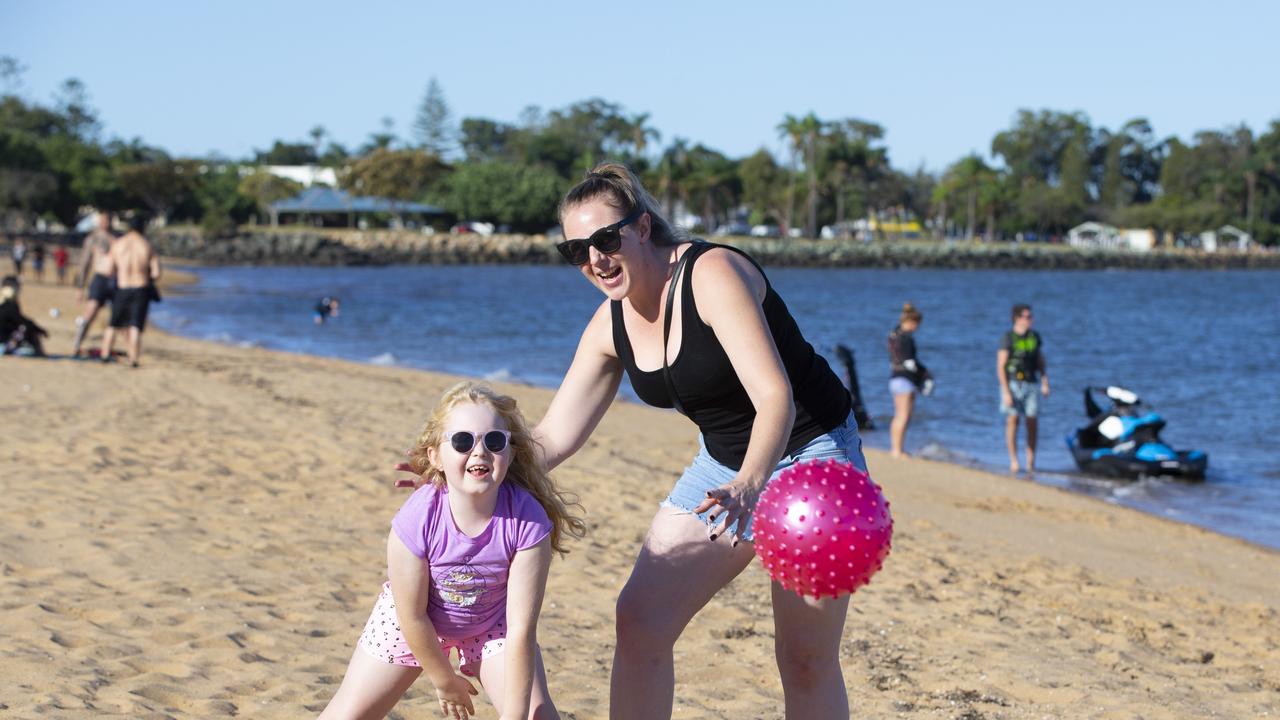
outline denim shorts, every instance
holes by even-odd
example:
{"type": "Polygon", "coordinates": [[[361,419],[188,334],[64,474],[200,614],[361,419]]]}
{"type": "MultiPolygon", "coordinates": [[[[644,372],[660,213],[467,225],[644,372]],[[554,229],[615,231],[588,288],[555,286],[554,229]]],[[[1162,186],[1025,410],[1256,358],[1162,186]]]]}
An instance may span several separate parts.
{"type": "Polygon", "coordinates": [[[1010,416],[1020,415],[1030,418],[1036,418],[1038,414],[1039,388],[1038,383],[1010,379],[1008,383],[1013,405],[1000,407],[1003,413],[1010,416]]]}
{"type": "MultiPolygon", "coordinates": [[[[707,498],[707,491],[720,487],[732,481],[738,472],[714,460],[706,448],[704,439],[700,436],[698,453],[686,469],[661,505],[690,513],[707,498]]],[[[791,454],[784,456],[776,466],[770,478],[775,478],[784,470],[801,461],[832,459],[847,461],[865,472],[867,468],[856,421],[851,413],[842,424],[825,434],[818,436],[791,454]]],[[[753,537],[750,517],[743,528],[737,535],[741,540],[750,541],[753,537]]],[[[739,524],[735,521],[727,530],[726,534],[733,534],[739,524]]],[[[708,525],[708,511],[697,516],[708,525]]]]}
{"type": "Polygon", "coordinates": [[[917,390],[916,386],[908,379],[903,377],[892,377],[889,382],[889,390],[892,395],[907,394],[914,394],[917,390]]]}

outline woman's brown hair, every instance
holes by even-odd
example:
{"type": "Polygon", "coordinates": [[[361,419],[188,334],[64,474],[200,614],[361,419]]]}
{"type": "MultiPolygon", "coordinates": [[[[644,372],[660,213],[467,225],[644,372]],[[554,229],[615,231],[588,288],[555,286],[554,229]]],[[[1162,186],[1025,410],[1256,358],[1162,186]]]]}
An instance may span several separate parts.
{"type": "Polygon", "coordinates": [[[923,317],[923,313],[909,301],[904,303],[902,309],[899,321],[900,326],[903,322],[910,321],[919,324],[923,317]]]}
{"type": "Polygon", "coordinates": [[[660,212],[658,203],[644,188],[637,176],[623,163],[607,161],[597,165],[578,183],[565,194],[559,206],[557,215],[562,221],[566,211],[570,208],[592,200],[603,199],[610,205],[616,208],[625,216],[638,209],[650,216],[650,238],[654,245],[669,246],[686,240],[684,233],[673,226],[660,212]]]}

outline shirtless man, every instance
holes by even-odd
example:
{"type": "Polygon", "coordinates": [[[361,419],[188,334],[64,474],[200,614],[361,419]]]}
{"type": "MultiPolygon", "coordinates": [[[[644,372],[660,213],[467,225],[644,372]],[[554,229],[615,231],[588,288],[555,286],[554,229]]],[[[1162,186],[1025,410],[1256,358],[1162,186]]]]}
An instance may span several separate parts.
{"type": "Polygon", "coordinates": [[[102,306],[111,299],[113,280],[109,255],[115,239],[110,232],[111,218],[108,212],[98,212],[97,227],[86,236],[81,256],[80,266],[75,278],[75,284],[79,289],[78,300],[85,302],[83,314],[77,320],[78,326],[72,355],[79,358],[83,340],[102,306]],[[88,278],[92,269],[92,280],[88,278]]]}
{"type": "Polygon", "coordinates": [[[128,328],[128,358],[132,367],[137,367],[141,348],[141,334],[145,326],[149,304],[154,293],[153,284],[159,280],[161,273],[159,259],[150,243],[143,234],[148,220],[144,216],[136,215],[129,220],[130,231],[115,241],[108,257],[116,278],[117,284],[113,299],[110,325],[104,334],[103,345],[103,362],[110,362],[116,329],[128,328]]]}

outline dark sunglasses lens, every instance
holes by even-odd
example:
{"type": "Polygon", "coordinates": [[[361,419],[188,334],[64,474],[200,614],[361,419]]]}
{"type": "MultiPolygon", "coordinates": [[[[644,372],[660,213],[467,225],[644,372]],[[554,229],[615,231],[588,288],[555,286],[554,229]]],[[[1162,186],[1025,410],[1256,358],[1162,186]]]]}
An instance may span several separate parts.
{"type": "Polygon", "coordinates": [[[557,244],[557,248],[566,261],[573,265],[583,265],[589,260],[586,241],[580,240],[569,240],[557,244]]]}
{"type": "Polygon", "coordinates": [[[497,453],[502,452],[507,446],[507,436],[503,433],[499,431],[490,431],[484,435],[484,443],[486,447],[490,452],[497,453]]]}
{"type": "Polygon", "coordinates": [[[604,254],[611,254],[619,250],[621,243],[621,228],[612,228],[614,229],[600,230],[593,234],[591,238],[591,244],[599,251],[604,254]]]}
{"type": "Polygon", "coordinates": [[[462,453],[466,453],[470,451],[474,445],[475,441],[475,437],[469,432],[462,431],[451,434],[450,442],[455,451],[462,453]]]}

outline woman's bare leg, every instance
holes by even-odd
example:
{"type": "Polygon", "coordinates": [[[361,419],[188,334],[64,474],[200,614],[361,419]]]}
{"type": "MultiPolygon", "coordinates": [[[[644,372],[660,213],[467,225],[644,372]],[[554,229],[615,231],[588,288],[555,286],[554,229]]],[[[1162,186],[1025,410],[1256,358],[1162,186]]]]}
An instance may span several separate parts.
{"type": "Polygon", "coordinates": [[[848,698],[839,661],[839,649],[850,596],[845,595],[837,599],[807,600],[774,582],[772,586],[775,632],[775,653],[783,686],[785,702],[785,717],[791,720],[849,719],[848,698]]]}
{"type": "Polygon", "coordinates": [[[691,618],[722,588],[747,567],[754,555],[751,543],[741,542],[734,548],[727,535],[714,542],[708,540],[708,528],[696,515],[666,506],[657,512],[631,575],[617,602],[617,642],[611,680],[610,717],[616,720],[658,720],[671,717],[674,688],[674,644],[691,618]]]}
{"type": "Polygon", "coordinates": [[[891,438],[891,457],[901,457],[905,454],[904,449],[905,434],[910,422],[913,410],[914,400],[914,393],[895,393],[893,397],[894,401],[894,416],[890,424],[891,438]]]}

